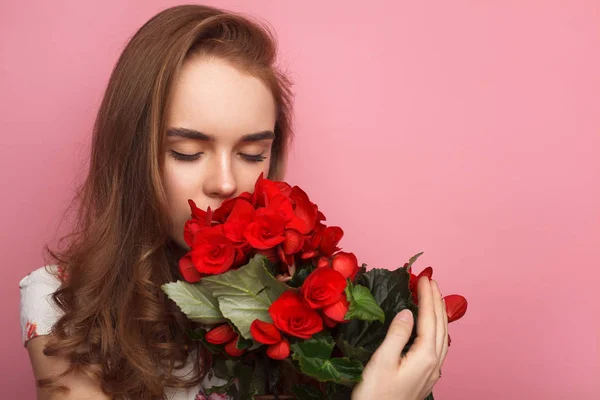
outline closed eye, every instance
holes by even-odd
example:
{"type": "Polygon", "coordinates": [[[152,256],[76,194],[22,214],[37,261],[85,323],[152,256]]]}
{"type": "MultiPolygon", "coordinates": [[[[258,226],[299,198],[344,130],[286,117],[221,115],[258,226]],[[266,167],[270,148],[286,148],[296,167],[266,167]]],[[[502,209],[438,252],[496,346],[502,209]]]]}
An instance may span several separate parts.
{"type": "Polygon", "coordinates": [[[261,154],[256,155],[252,155],[241,153],[239,153],[240,156],[247,161],[253,163],[263,162],[266,158],[266,156],[264,156],[261,154]]]}
{"type": "Polygon", "coordinates": [[[201,152],[193,154],[185,154],[177,152],[173,150],[171,150],[169,154],[175,159],[179,161],[190,162],[198,160],[203,153],[201,152]]]}

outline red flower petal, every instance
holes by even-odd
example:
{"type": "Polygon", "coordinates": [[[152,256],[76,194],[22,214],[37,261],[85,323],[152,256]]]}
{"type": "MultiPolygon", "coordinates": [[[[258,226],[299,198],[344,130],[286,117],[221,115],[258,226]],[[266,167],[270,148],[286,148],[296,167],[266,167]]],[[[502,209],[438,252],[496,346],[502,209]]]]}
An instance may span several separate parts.
{"type": "Polygon", "coordinates": [[[247,350],[248,349],[243,349],[241,350],[237,348],[237,345],[239,337],[236,337],[236,338],[227,343],[225,347],[225,352],[229,355],[233,357],[238,357],[244,354],[247,350]]]}
{"type": "Polygon", "coordinates": [[[293,220],[288,223],[287,227],[298,230],[301,234],[306,234],[312,231],[317,221],[318,210],[314,204],[310,202],[310,200],[305,192],[297,186],[293,186],[290,198],[295,204],[293,220]]]}
{"type": "Polygon", "coordinates": [[[325,315],[322,316],[324,322],[326,326],[330,328],[334,328],[338,323],[338,322],[332,319],[325,315]]]}
{"type": "Polygon", "coordinates": [[[283,250],[286,255],[291,255],[296,253],[302,250],[304,243],[304,239],[303,235],[299,232],[293,229],[285,229],[285,240],[282,245],[283,245],[283,250]]]}
{"type": "Polygon", "coordinates": [[[279,194],[274,197],[270,199],[268,208],[278,214],[287,223],[291,221],[294,217],[294,213],[293,204],[291,200],[287,196],[279,194]]]}
{"type": "MultiPolygon", "coordinates": [[[[421,277],[426,276],[431,280],[433,272],[432,267],[427,267],[417,275],[416,275],[411,272],[410,275],[409,288],[412,294],[414,304],[418,304],[418,281],[421,277]]],[[[407,263],[405,266],[409,264],[407,263]]]]}
{"type": "Polygon", "coordinates": [[[339,227],[327,227],[323,233],[323,236],[319,248],[324,255],[331,256],[340,249],[337,246],[339,242],[343,236],[343,230],[339,227]]]}
{"type": "Polygon", "coordinates": [[[331,260],[327,257],[320,257],[317,263],[317,268],[331,267],[330,266],[331,264],[331,260]]]}
{"type": "Polygon", "coordinates": [[[290,346],[288,341],[284,338],[283,340],[276,344],[270,345],[267,349],[267,354],[270,358],[278,360],[282,360],[286,358],[290,355],[290,346]]]}
{"type": "Polygon", "coordinates": [[[341,273],[330,268],[319,268],[310,273],[302,285],[300,291],[306,304],[313,309],[317,309],[337,303],[342,295],[348,283],[341,273]]]}
{"type": "Polygon", "coordinates": [[[264,250],[274,247],[285,241],[285,226],[282,217],[270,209],[262,208],[257,211],[255,220],[248,225],[244,234],[249,244],[255,249],[264,250]]]}
{"type": "Polygon", "coordinates": [[[180,259],[179,264],[179,270],[183,278],[186,282],[193,283],[200,281],[203,275],[194,267],[191,257],[190,253],[188,253],[180,259]]]}
{"type": "Polygon", "coordinates": [[[339,252],[333,257],[332,264],[332,268],[337,271],[341,273],[345,278],[349,278],[352,282],[353,281],[359,268],[357,258],[353,253],[339,252]]]}
{"type": "Polygon", "coordinates": [[[274,323],[278,329],[287,334],[304,339],[308,339],[323,329],[323,321],[319,314],[304,303],[300,295],[295,290],[288,290],[281,295],[278,299],[273,302],[268,311],[274,323]]]}
{"type": "Polygon", "coordinates": [[[251,334],[254,339],[258,342],[264,344],[271,345],[279,343],[282,339],[281,333],[274,324],[265,322],[257,319],[252,322],[250,329],[251,334]]]}
{"type": "Polygon", "coordinates": [[[236,338],[237,334],[232,328],[229,324],[223,324],[219,326],[212,329],[206,333],[205,338],[206,341],[212,344],[222,344],[230,341],[235,338],[236,338]]]}
{"type": "Polygon", "coordinates": [[[301,259],[309,259],[315,257],[317,254],[317,252],[313,250],[312,250],[304,252],[301,256],[301,259]]]}
{"type": "Polygon", "coordinates": [[[286,186],[268,179],[263,178],[264,174],[262,172],[256,181],[254,191],[252,195],[252,204],[256,207],[265,207],[269,205],[270,200],[280,194],[286,194],[281,191],[287,191],[286,186]]]}
{"type": "Polygon", "coordinates": [[[324,315],[330,318],[335,321],[340,322],[348,322],[345,320],[345,316],[349,309],[349,304],[345,294],[343,294],[339,301],[327,307],[323,308],[324,315]]]}
{"type": "Polygon", "coordinates": [[[268,248],[270,249],[260,250],[261,249],[256,250],[257,253],[263,255],[268,258],[269,261],[276,263],[280,260],[277,248],[268,248]]]}
{"type": "Polygon", "coordinates": [[[448,315],[448,321],[449,323],[457,320],[464,316],[467,310],[468,304],[466,298],[460,295],[448,295],[443,298],[445,302],[446,306],[446,310],[448,315]]]}
{"type": "Polygon", "coordinates": [[[204,274],[219,274],[227,271],[232,265],[236,256],[235,248],[232,242],[223,235],[222,230],[222,225],[214,227],[205,228],[200,235],[197,235],[195,243],[192,247],[191,254],[192,261],[197,270],[204,274]]]}
{"type": "Polygon", "coordinates": [[[433,272],[433,270],[431,266],[429,266],[419,273],[418,277],[420,278],[421,277],[426,276],[431,280],[433,272]]]}
{"type": "Polygon", "coordinates": [[[288,266],[293,264],[294,262],[294,256],[293,254],[287,255],[285,253],[282,245],[278,245],[280,246],[277,246],[277,254],[279,255],[279,259],[283,265],[284,266],[288,266]]]}

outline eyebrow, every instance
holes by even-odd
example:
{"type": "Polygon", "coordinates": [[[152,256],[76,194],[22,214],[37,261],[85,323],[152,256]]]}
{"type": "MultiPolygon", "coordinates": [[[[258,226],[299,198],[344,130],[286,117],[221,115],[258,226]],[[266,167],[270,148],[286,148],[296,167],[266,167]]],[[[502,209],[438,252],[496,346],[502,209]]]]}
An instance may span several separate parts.
{"type": "MultiPolygon", "coordinates": [[[[214,141],[215,137],[196,130],[184,128],[172,128],[167,131],[167,136],[172,137],[181,137],[189,139],[199,140],[204,141],[214,141]]],[[[257,132],[244,135],[240,140],[242,142],[252,142],[265,140],[270,139],[275,139],[275,132],[268,130],[265,131],[257,132]]]]}

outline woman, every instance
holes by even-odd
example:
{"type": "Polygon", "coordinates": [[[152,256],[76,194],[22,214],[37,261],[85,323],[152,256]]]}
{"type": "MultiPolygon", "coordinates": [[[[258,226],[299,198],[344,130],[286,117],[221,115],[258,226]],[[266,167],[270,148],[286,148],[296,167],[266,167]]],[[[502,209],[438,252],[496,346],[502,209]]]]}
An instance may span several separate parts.
{"type": "MultiPolygon", "coordinates": [[[[78,222],[64,252],[49,251],[57,264],[36,270],[21,281],[21,318],[26,346],[38,384],[38,399],[199,399],[207,387],[224,383],[208,376],[204,364],[205,353],[183,334],[190,324],[160,289],[160,285],[178,278],[177,261],[187,250],[182,228],[189,215],[188,199],[193,199],[200,208],[217,208],[224,200],[252,189],[259,174],[282,180],[291,133],[291,83],[275,68],[276,45],[268,29],[239,15],[208,7],[191,5],[169,8],[148,21],[130,40],[113,71],[95,123],[89,174],[78,195],[78,222]]],[[[405,310],[394,320],[386,338],[363,372],[364,381],[352,392],[355,399],[424,399],[437,381],[447,350],[447,317],[436,282],[423,279],[419,282],[420,314],[417,330],[419,335],[410,352],[401,359],[400,354],[412,331],[412,314],[405,310]]]]}

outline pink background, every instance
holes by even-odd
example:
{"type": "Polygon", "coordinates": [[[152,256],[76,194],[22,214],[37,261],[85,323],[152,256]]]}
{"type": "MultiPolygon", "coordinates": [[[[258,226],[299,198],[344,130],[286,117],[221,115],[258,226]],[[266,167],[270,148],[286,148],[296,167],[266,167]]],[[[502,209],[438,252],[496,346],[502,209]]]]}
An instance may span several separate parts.
{"type": "MultiPolygon", "coordinates": [[[[598,1],[454,1],[450,2],[382,1],[222,1],[206,2],[268,19],[279,34],[283,60],[296,82],[297,139],[287,181],[304,186],[327,215],[330,223],[342,225],[347,233],[342,245],[371,266],[396,268],[417,251],[426,251],[416,270],[432,265],[444,294],[463,293],[471,303],[466,317],[450,326],[453,341],[436,394],[438,399],[588,399],[599,395],[600,381],[598,273],[600,265],[600,7],[598,1]]],[[[57,225],[81,174],[75,174],[87,152],[92,122],[111,69],[128,37],[151,16],[175,1],[11,1],[0,5],[0,104],[1,250],[4,257],[1,286],[4,326],[1,332],[0,382],[3,393],[22,400],[35,398],[28,357],[19,340],[18,280],[43,264],[41,246],[58,238],[57,225]]]]}

